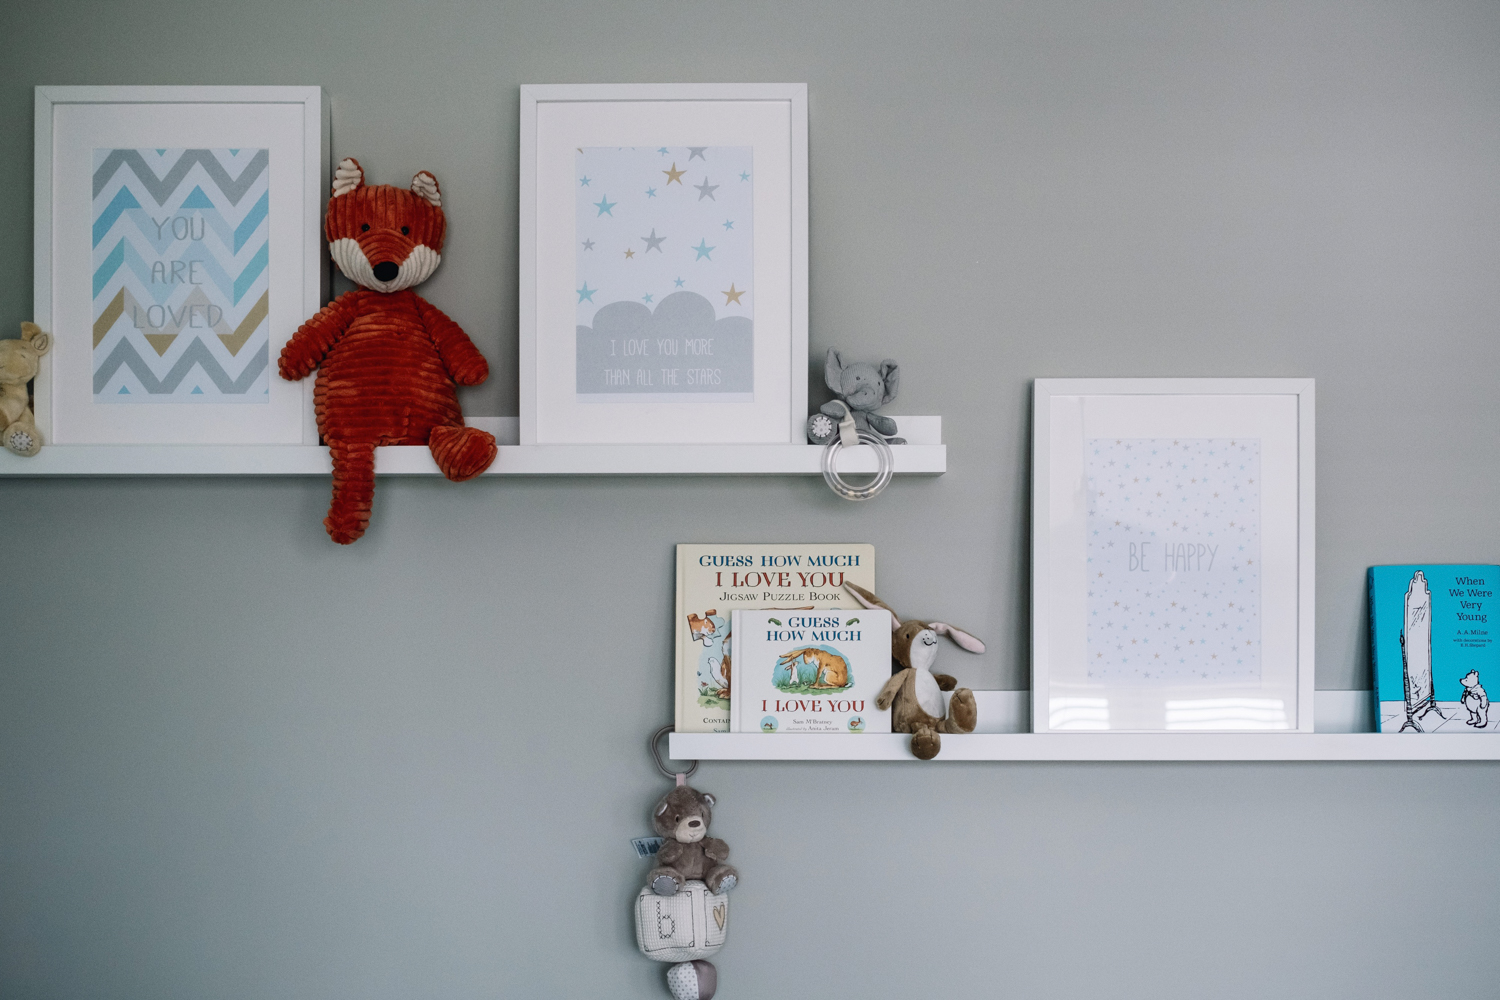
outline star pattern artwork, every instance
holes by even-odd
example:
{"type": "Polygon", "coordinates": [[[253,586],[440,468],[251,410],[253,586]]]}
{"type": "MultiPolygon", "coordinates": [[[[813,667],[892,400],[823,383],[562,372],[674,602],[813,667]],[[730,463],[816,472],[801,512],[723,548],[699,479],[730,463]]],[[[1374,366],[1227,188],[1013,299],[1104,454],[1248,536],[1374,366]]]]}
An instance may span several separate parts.
{"type": "Polygon", "coordinates": [[[1261,674],[1260,445],[1259,439],[1091,439],[1086,442],[1088,599],[1087,656],[1089,678],[1104,683],[1150,686],[1203,686],[1259,682],[1261,674]]]}
{"type": "Polygon", "coordinates": [[[577,333],[577,393],[580,401],[701,402],[705,394],[738,401],[753,399],[754,247],[752,217],[752,147],[663,146],[655,147],[583,147],[575,155],[575,301],[577,333]]]}

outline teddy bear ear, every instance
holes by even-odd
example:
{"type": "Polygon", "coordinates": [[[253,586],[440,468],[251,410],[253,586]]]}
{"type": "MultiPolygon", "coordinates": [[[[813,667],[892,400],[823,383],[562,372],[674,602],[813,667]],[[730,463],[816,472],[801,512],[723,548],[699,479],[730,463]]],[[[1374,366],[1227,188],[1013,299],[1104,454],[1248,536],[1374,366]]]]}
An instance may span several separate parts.
{"type": "Polygon", "coordinates": [[[658,816],[663,815],[667,808],[667,803],[664,799],[659,805],[655,813],[658,816]]]}
{"type": "Polygon", "coordinates": [[[332,196],[336,198],[347,194],[364,185],[364,177],[362,168],[355,158],[344,158],[339,163],[335,171],[332,187],[332,196]]]}
{"type": "Polygon", "coordinates": [[[441,195],[438,183],[434,175],[426,171],[421,171],[414,176],[411,185],[411,191],[421,197],[434,207],[441,208],[441,195]]]}
{"type": "Polygon", "coordinates": [[[702,800],[711,808],[716,806],[716,799],[711,793],[702,793],[701,796],[702,800]]]}

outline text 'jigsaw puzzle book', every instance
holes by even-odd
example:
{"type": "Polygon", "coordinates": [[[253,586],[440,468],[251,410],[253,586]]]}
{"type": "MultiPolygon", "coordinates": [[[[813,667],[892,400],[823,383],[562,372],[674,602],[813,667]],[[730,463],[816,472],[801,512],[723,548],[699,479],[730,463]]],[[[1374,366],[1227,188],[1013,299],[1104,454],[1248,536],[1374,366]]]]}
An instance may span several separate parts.
{"type": "Polygon", "coordinates": [[[807,610],[861,607],[842,585],[845,581],[874,590],[874,547],[868,544],[678,544],[677,549],[677,578],[675,632],[675,726],[677,732],[730,732],[730,692],[735,650],[731,638],[732,610],[739,609],[807,610]]]}
{"type": "Polygon", "coordinates": [[[1500,588],[1500,565],[1439,565],[1373,566],[1368,572],[1372,661],[1380,732],[1451,733],[1500,733],[1500,719],[1492,722],[1486,685],[1500,685],[1500,650],[1488,621],[1500,588]]]}
{"type": "Polygon", "coordinates": [[[891,676],[891,615],[884,609],[777,611],[734,611],[733,618],[736,651],[732,703],[732,731],[772,733],[891,733],[890,709],[877,710],[875,698],[891,676]]]}

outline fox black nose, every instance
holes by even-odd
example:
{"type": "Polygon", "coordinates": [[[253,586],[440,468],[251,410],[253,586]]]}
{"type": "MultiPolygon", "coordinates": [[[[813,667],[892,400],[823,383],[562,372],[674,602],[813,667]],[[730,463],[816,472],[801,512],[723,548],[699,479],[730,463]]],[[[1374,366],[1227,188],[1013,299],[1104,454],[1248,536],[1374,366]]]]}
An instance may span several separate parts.
{"type": "Polygon", "coordinates": [[[398,276],[400,268],[397,263],[389,261],[384,261],[374,265],[373,269],[373,273],[376,279],[382,282],[388,282],[393,280],[398,276]]]}

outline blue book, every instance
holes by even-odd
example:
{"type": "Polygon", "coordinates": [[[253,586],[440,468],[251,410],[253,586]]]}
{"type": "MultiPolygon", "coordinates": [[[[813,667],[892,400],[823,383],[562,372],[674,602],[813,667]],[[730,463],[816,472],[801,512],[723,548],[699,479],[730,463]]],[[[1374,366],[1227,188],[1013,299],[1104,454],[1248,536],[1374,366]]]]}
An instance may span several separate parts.
{"type": "Polygon", "coordinates": [[[1500,733],[1500,718],[1492,723],[1486,683],[1500,691],[1500,650],[1488,619],[1500,608],[1500,566],[1437,564],[1371,567],[1368,572],[1372,661],[1379,732],[1450,733],[1500,733]]]}

